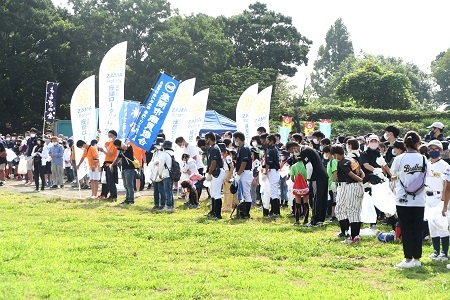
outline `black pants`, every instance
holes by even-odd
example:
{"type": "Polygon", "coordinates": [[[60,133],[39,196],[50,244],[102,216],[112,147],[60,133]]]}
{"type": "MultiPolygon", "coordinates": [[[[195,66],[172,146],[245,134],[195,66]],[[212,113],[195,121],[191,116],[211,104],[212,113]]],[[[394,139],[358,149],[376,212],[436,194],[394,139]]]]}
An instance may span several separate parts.
{"type": "Polygon", "coordinates": [[[117,189],[115,181],[116,175],[114,174],[117,174],[117,166],[114,166],[112,172],[109,166],[107,168],[105,165],[106,181],[106,186],[105,197],[109,192],[111,198],[117,198],[117,189]]]}
{"type": "Polygon", "coordinates": [[[39,188],[39,179],[41,179],[42,185],[41,189],[44,189],[46,183],[45,178],[45,171],[46,167],[42,165],[41,161],[37,161],[39,162],[34,162],[34,167],[33,174],[35,182],[36,190],[40,189],[39,188]]]}
{"type": "Polygon", "coordinates": [[[309,190],[310,192],[309,198],[312,209],[313,210],[311,220],[311,224],[315,225],[319,222],[324,222],[326,217],[328,194],[328,178],[324,177],[319,179],[315,181],[311,181],[309,190]]]}
{"type": "Polygon", "coordinates": [[[420,259],[422,255],[422,227],[424,215],[424,207],[411,207],[397,206],[397,212],[399,220],[401,224],[402,237],[404,256],[407,259],[420,259]]]}

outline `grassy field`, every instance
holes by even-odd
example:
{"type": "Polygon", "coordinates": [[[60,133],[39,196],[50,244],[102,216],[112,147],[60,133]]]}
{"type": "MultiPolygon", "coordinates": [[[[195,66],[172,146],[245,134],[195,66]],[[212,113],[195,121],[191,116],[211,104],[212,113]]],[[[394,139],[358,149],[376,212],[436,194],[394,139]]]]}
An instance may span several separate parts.
{"type": "MultiPolygon", "coordinates": [[[[336,235],[338,228],[336,223],[312,229],[292,226],[293,220],[286,217],[275,220],[262,219],[260,210],[252,210],[253,220],[209,220],[203,216],[207,211],[207,202],[203,202],[200,210],[186,210],[178,201],[176,212],[169,214],[148,212],[151,206],[149,197],[139,198],[134,206],[125,209],[113,203],[100,203],[96,201],[64,200],[60,198],[44,198],[39,194],[23,194],[8,192],[4,187],[0,192],[0,299],[450,299],[450,271],[445,268],[445,264],[424,259],[423,267],[410,270],[398,270],[393,266],[402,259],[401,244],[382,244],[373,237],[364,237],[359,245],[351,246],[341,244],[336,235]]],[[[424,257],[432,251],[430,245],[424,245],[424,257]]]]}

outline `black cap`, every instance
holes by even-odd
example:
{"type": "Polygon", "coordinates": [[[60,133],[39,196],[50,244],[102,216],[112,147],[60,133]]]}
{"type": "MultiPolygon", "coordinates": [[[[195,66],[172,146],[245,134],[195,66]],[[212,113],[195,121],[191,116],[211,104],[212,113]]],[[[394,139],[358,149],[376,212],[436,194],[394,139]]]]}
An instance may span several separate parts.
{"type": "Polygon", "coordinates": [[[172,150],[172,142],[167,140],[163,142],[162,148],[168,150],[172,150]]]}
{"type": "Polygon", "coordinates": [[[156,145],[160,145],[164,143],[164,139],[161,137],[157,137],[154,143],[156,145]]]}

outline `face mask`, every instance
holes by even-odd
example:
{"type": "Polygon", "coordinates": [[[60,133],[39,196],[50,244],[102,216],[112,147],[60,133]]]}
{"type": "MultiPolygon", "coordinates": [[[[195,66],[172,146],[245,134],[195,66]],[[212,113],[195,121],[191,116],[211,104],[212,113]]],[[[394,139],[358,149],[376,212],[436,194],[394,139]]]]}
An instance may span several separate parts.
{"type": "Polygon", "coordinates": [[[14,137],[12,137],[12,141],[15,141],[17,139],[14,137]]]}
{"type": "Polygon", "coordinates": [[[256,141],[252,141],[252,145],[253,147],[257,147],[257,145],[258,145],[256,141]]]}
{"type": "Polygon", "coordinates": [[[283,155],[280,157],[282,161],[283,161],[287,158],[283,155]]]}
{"type": "Polygon", "coordinates": [[[323,146],[320,146],[319,149],[321,151],[323,151],[323,146]]]}
{"type": "Polygon", "coordinates": [[[388,140],[389,138],[389,134],[385,132],[383,136],[385,140],[388,140]]]}
{"type": "Polygon", "coordinates": [[[10,138],[6,138],[6,141],[9,142],[10,140],[10,138]]]}
{"type": "Polygon", "coordinates": [[[51,143],[55,146],[58,145],[58,142],[53,142],[51,143]]]}
{"type": "Polygon", "coordinates": [[[440,152],[439,150],[437,151],[429,151],[429,153],[428,153],[430,157],[430,158],[435,159],[439,157],[440,156],[440,152]]]}
{"type": "Polygon", "coordinates": [[[315,138],[312,140],[314,144],[318,144],[319,143],[318,139],[315,138]]]}
{"type": "Polygon", "coordinates": [[[300,155],[300,152],[294,152],[294,156],[297,157],[300,155]]]}
{"type": "Polygon", "coordinates": [[[328,155],[327,154],[323,154],[323,159],[328,160],[328,155]]]}
{"type": "Polygon", "coordinates": [[[379,145],[378,143],[369,143],[369,148],[373,150],[377,149],[379,145]]]}
{"type": "Polygon", "coordinates": [[[33,138],[37,135],[35,134],[32,134],[30,135],[32,139],[33,138]]]}
{"type": "Polygon", "coordinates": [[[391,152],[393,156],[397,156],[396,152],[395,152],[393,148],[391,152]]]}
{"type": "Polygon", "coordinates": [[[236,141],[234,142],[235,146],[239,147],[239,143],[236,141]]]}

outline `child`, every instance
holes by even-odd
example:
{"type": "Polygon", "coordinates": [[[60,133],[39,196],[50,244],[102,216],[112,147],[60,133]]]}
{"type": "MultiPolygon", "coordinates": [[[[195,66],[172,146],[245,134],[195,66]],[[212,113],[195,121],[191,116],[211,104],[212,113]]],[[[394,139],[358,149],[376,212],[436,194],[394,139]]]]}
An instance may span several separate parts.
{"type": "Polygon", "coordinates": [[[199,200],[197,191],[194,184],[189,179],[184,181],[181,184],[181,186],[185,195],[187,196],[188,200],[185,204],[190,209],[195,209],[199,207],[199,205],[198,200],[199,200]]]}
{"type": "Polygon", "coordinates": [[[307,184],[306,185],[307,172],[306,168],[304,164],[300,159],[291,167],[289,174],[291,177],[291,179],[294,183],[294,188],[293,193],[295,196],[295,221],[294,225],[296,226],[300,225],[299,220],[302,208],[305,217],[303,223],[304,225],[308,223],[309,211],[307,184]],[[297,186],[296,182],[303,182],[306,186],[302,187],[307,190],[304,191],[299,191],[300,186],[297,186]],[[303,178],[298,178],[300,176],[303,178]]]}
{"type": "Polygon", "coordinates": [[[343,147],[340,145],[333,145],[330,151],[331,155],[338,161],[337,178],[337,183],[336,206],[335,212],[340,224],[341,230],[338,237],[344,237],[348,236],[349,227],[351,227],[351,236],[343,242],[347,243],[356,243],[360,242],[360,238],[359,234],[361,227],[360,215],[362,206],[362,201],[364,194],[364,189],[362,183],[364,174],[356,160],[347,158],[346,159],[343,147]]]}
{"type": "Polygon", "coordinates": [[[326,161],[327,159],[327,165],[326,165],[328,177],[328,185],[329,197],[328,206],[331,216],[330,222],[336,222],[337,220],[335,212],[336,202],[336,192],[337,170],[337,166],[338,162],[334,159],[330,153],[331,147],[328,145],[323,148],[323,156],[326,161]]]}
{"type": "Polygon", "coordinates": [[[280,189],[280,194],[281,202],[283,207],[287,207],[288,203],[287,188],[287,184],[286,182],[288,178],[289,172],[289,164],[287,163],[287,159],[288,159],[290,155],[287,151],[283,150],[282,152],[281,150],[280,161],[280,183],[279,181],[280,189]]]}

